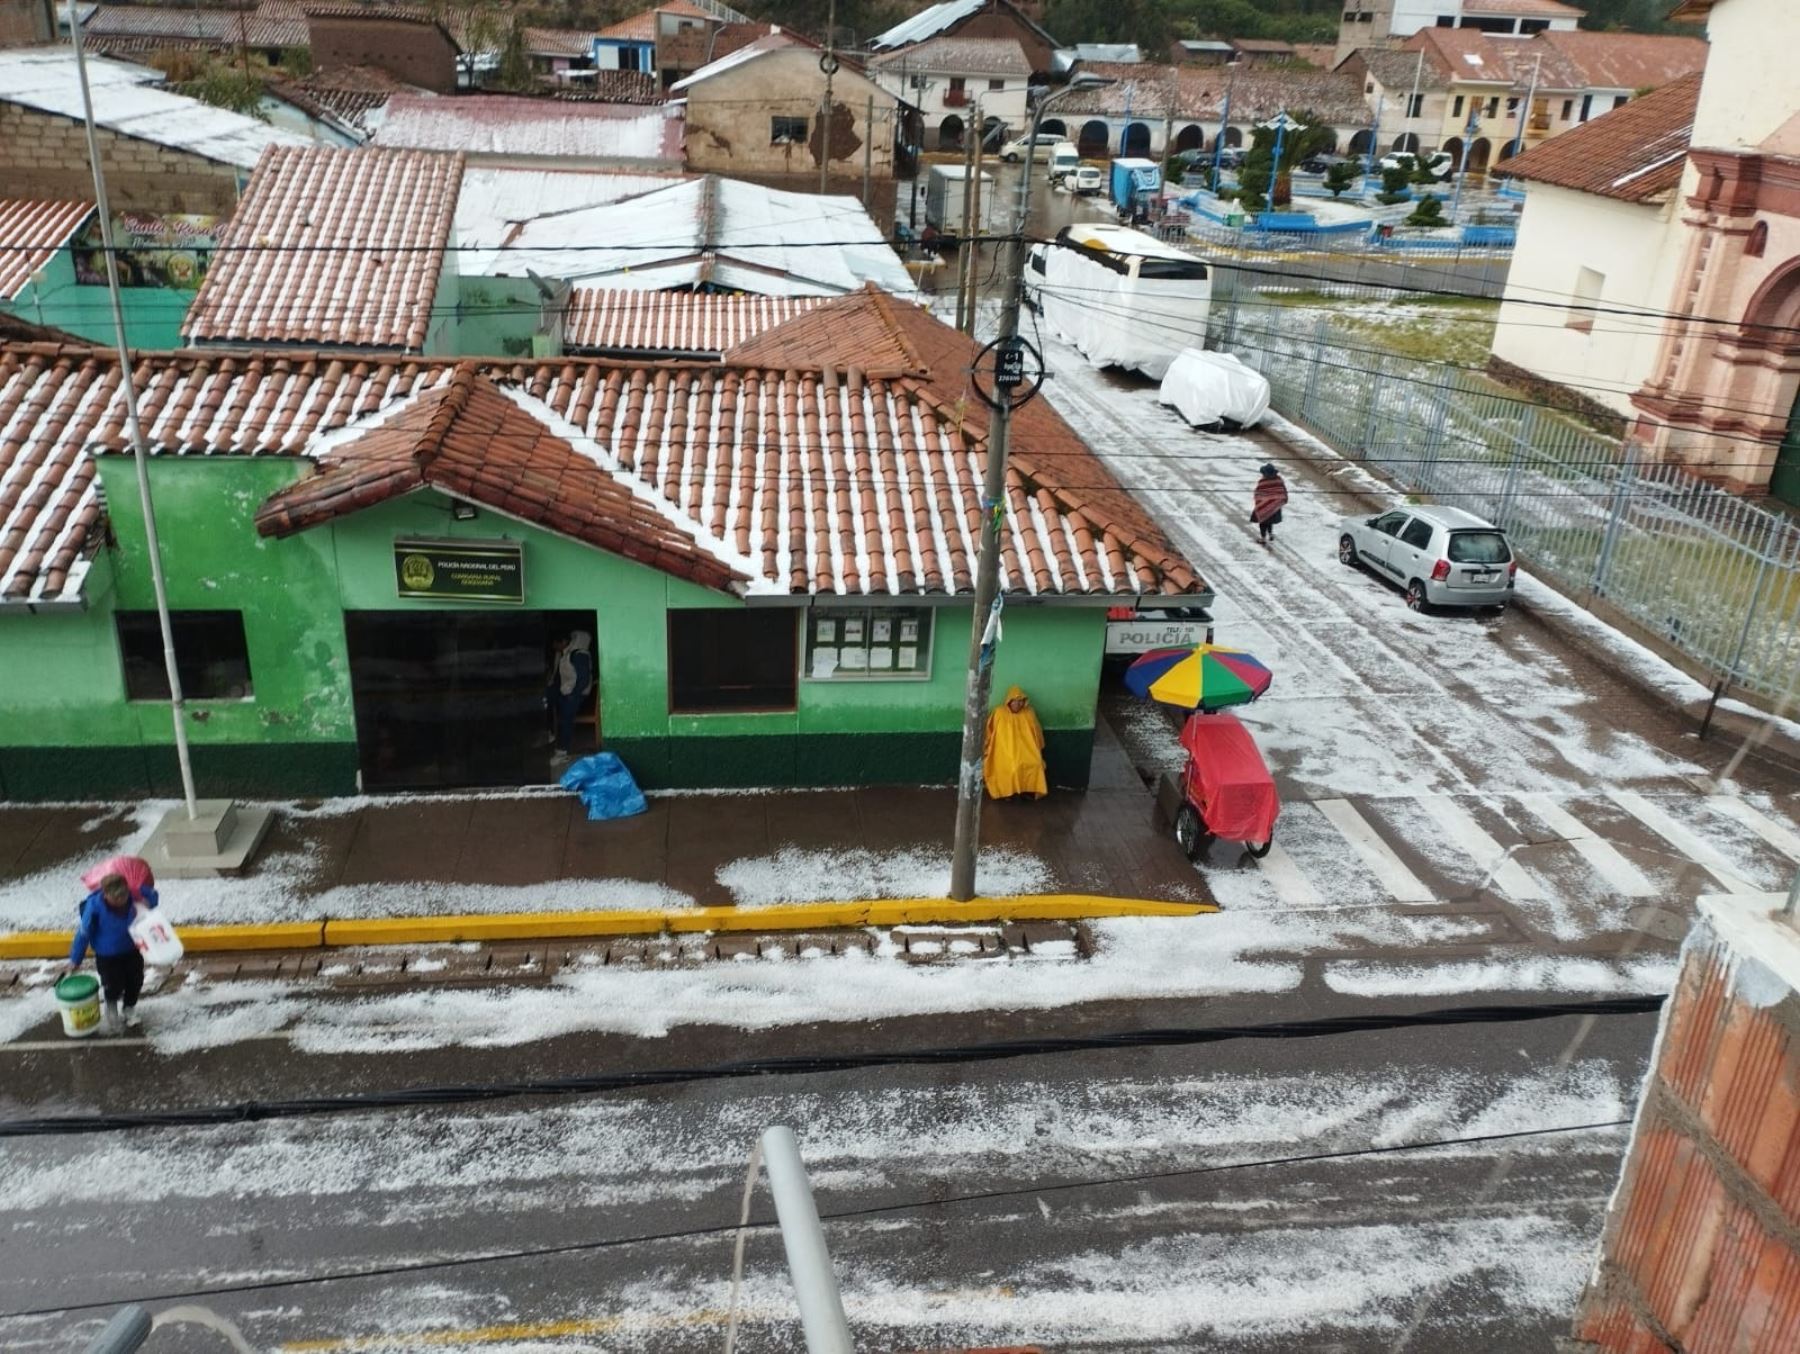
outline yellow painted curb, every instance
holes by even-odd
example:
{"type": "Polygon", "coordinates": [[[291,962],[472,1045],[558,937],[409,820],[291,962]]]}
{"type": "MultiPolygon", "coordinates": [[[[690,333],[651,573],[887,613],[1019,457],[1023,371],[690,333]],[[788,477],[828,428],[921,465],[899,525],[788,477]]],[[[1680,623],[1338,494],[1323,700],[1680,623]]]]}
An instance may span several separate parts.
{"type": "MultiPolygon", "coordinates": [[[[179,930],[187,951],[204,952],[584,938],[672,933],[789,931],[884,926],[1068,920],[1131,916],[1186,917],[1218,912],[1212,903],[1181,903],[1072,894],[983,897],[964,902],[925,898],[784,905],[764,908],[712,907],[618,911],[478,914],[184,927],[179,930]]],[[[63,958],[71,945],[71,933],[22,932],[0,936],[0,959],[63,958]]]]}

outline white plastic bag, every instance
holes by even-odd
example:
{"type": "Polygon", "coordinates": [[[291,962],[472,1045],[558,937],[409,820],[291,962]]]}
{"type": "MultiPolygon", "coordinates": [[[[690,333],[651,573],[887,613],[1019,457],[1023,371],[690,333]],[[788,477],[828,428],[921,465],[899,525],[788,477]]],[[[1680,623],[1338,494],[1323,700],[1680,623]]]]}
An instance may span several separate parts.
{"type": "Polygon", "coordinates": [[[184,947],[174,928],[155,911],[139,908],[129,930],[134,943],[148,965],[160,967],[168,967],[183,957],[184,947]]]}

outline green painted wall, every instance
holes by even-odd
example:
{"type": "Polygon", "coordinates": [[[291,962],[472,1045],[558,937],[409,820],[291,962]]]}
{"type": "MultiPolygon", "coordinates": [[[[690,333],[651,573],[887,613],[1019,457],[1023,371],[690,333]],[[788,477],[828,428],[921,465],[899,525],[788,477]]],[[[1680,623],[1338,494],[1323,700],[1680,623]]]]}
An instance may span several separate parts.
{"type": "MultiPolygon", "coordinates": [[[[151,475],[173,607],[242,611],[255,693],[246,700],[190,702],[188,725],[197,768],[210,793],[343,793],[353,788],[358,757],[342,612],[396,609],[392,542],[404,536],[522,540],[529,609],[594,611],[603,736],[648,786],[949,781],[956,767],[969,621],[967,607],[937,607],[929,679],[800,683],[795,711],[706,715],[669,713],[666,617],[670,609],[741,606],[726,596],[483,511],[473,521],[455,521],[447,498],[419,493],[278,542],[257,536],[252,517],[267,496],[300,476],[302,464],[282,458],[170,458],[154,460],[151,475]]],[[[0,794],[15,799],[172,789],[175,776],[167,705],[124,701],[114,611],[154,606],[131,460],[110,456],[99,463],[117,541],[90,573],[85,614],[0,615],[0,794]]],[[[1046,729],[1053,777],[1060,784],[1085,784],[1103,645],[1104,613],[1098,609],[1015,605],[1009,610],[995,670],[996,694],[1015,680],[1031,693],[1046,729]]],[[[408,601],[407,608],[457,609],[440,603],[408,601]]]]}
{"type": "Polygon", "coordinates": [[[454,285],[457,298],[456,322],[450,351],[462,356],[531,356],[532,338],[541,314],[542,300],[536,285],[526,278],[458,278],[454,285]]]}
{"type": "MultiPolygon", "coordinates": [[[[58,253],[12,301],[0,301],[0,309],[29,321],[62,329],[99,343],[113,344],[115,337],[109,294],[106,287],[77,285],[72,254],[66,248],[58,253]]],[[[180,326],[197,292],[151,287],[121,288],[121,303],[126,323],[127,341],[132,348],[165,350],[182,347],[180,326]]]]}

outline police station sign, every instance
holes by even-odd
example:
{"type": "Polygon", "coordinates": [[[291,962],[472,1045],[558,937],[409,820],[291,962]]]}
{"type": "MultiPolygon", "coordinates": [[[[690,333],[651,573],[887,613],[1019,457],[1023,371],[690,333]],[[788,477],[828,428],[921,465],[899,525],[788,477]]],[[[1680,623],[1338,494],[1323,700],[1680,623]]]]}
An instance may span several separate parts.
{"type": "Polygon", "coordinates": [[[1210,619],[1203,616],[1189,618],[1173,617],[1152,612],[1143,612],[1126,619],[1109,619],[1106,626],[1105,655],[1136,655],[1159,649],[1185,647],[1210,642],[1212,625],[1210,619]]]}
{"type": "Polygon", "coordinates": [[[403,539],[394,541],[394,558],[398,596],[405,598],[523,604],[524,593],[521,543],[512,541],[443,541],[403,539]]]}

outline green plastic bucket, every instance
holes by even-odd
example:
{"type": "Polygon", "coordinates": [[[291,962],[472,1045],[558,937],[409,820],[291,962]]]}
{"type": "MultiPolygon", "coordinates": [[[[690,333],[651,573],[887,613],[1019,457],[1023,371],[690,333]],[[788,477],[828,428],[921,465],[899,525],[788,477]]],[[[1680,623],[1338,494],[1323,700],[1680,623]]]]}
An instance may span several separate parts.
{"type": "Polygon", "coordinates": [[[53,989],[56,1003],[60,1011],[65,1034],[70,1037],[80,1038],[92,1035],[101,1027],[100,982],[89,974],[73,974],[60,980],[53,989]]]}

